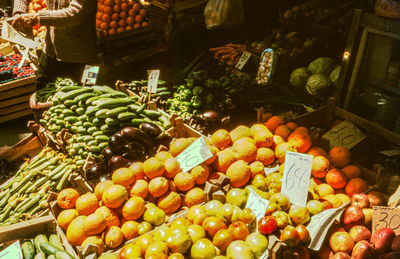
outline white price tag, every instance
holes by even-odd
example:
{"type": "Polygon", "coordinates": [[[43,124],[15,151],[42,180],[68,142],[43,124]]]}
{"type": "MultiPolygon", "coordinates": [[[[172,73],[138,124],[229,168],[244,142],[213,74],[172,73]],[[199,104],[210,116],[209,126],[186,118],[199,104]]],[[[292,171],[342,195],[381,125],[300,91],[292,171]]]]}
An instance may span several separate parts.
{"type": "Polygon", "coordinates": [[[344,146],[349,149],[350,149],[360,142],[366,138],[366,136],[354,125],[350,122],[346,120],[336,126],[323,135],[323,138],[329,140],[330,142],[330,146],[331,148],[335,146],[344,146]]]}
{"type": "Polygon", "coordinates": [[[20,241],[17,241],[9,246],[5,249],[0,252],[0,258],[3,259],[12,259],[10,258],[17,259],[23,259],[23,256],[19,242],[20,241]]]}
{"type": "Polygon", "coordinates": [[[259,220],[264,217],[267,210],[269,204],[269,200],[264,199],[255,192],[252,188],[248,188],[249,192],[248,198],[245,208],[250,208],[253,212],[256,218],[256,229],[259,220]]]}
{"type": "Polygon", "coordinates": [[[398,236],[400,233],[400,208],[395,208],[380,206],[373,206],[372,228],[372,232],[374,232],[382,228],[391,228],[398,236]]]}
{"type": "Polygon", "coordinates": [[[329,229],[334,222],[336,218],[340,216],[344,210],[349,204],[351,202],[347,202],[338,208],[327,209],[316,215],[312,216],[310,221],[306,228],[310,232],[311,241],[308,248],[315,251],[319,251],[325,239],[327,233],[329,229]]]}
{"type": "Polygon", "coordinates": [[[176,157],[176,159],[179,163],[182,170],[182,171],[187,172],[189,171],[196,166],[202,163],[213,156],[213,155],[209,148],[206,144],[204,138],[205,137],[201,137],[195,141],[187,148],[180,154],[176,157]]]}
{"type": "Polygon", "coordinates": [[[95,85],[96,83],[97,78],[99,70],[99,66],[96,66],[86,65],[82,76],[81,83],[85,85],[95,85]]]}
{"type": "Polygon", "coordinates": [[[290,202],[299,206],[304,207],[306,206],[311,174],[313,156],[294,152],[286,151],[284,172],[282,182],[282,188],[281,193],[287,196],[290,202]]]}
{"type": "Polygon", "coordinates": [[[148,70],[148,84],[147,86],[148,92],[152,93],[156,93],[157,92],[157,88],[159,76],[160,74],[160,70],[148,70]]]}
{"type": "Polygon", "coordinates": [[[250,58],[251,57],[251,53],[247,51],[244,51],[241,56],[238,62],[235,67],[240,70],[242,70],[245,65],[250,58]]]}

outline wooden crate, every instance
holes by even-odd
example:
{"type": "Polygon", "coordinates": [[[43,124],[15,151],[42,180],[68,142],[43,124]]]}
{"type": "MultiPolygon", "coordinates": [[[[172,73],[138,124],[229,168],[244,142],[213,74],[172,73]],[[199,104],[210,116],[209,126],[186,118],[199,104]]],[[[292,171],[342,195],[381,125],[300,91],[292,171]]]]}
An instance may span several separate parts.
{"type": "Polygon", "coordinates": [[[32,111],[29,106],[29,99],[32,94],[36,89],[35,81],[36,77],[34,76],[25,78],[19,79],[0,85],[0,123],[4,122],[21,117],[32,114],[32,111]]]}

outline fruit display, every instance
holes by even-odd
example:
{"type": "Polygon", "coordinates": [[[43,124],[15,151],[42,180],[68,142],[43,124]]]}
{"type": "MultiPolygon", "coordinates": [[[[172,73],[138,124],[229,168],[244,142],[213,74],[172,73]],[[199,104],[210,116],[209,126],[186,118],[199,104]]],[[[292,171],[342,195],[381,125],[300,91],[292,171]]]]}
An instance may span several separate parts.
{"type": "MultiPolygon", "coordinates": [[[[28,13],[36,13],[40,11],[41,10],[47,10],[46,0],[30,0],[28,6],[28,13]]],[[[33,35],[42,39],[44,39],[46,34],[46,27],[44,26],[40,26],[40,24],[38,24],[33,27],[33,35]]]]}
{"type": "Polygon", "coordinates": [[[67,185],[69,175],[74,172],[75,166],[72,160],[68,159],[63,155],[51,149],[45,148],[38,155],[22,164],[13,177],[1,185],[0,200],[0,206],[1,210],[0,219],[0,226],[10,225],[22,221],[27,220],[31,218],[48,207],[47,199],[50,191],[60,191],[67,185]]]}
{"type": "Polygon", "coordinates": [[[24,63],[22,67],[18,69],[18,66],[22,59],[21,55],[16,53],[8,55],[4,55],[0,52],[0,83],[2,84],[10,81],[27,77],[34,75],[34,70],[28,64],[24,63]]]}
{"type": "Polygon", "coordinates": [[[45,113],[40,121],[41,124],[55,134],[60,132],[62,129],[66,129],[73,135],[67,142],[66,150],[76,161],[76,166],[82,166],[88,156],[93,157],[97,162],[103,159],[101,153],[108,145],[110,136],[118,131],[122,128],[128,126],[138,127],[144,122],[155,124],[163,130],[169,127],[169,121],[166,115],[159,113],[161,112],[146,109],[146,104],[139,104],[136,97],[130,97],[123,93],[106,86],[100,86],[84,87],[71,84],[60,88],[52,97],[53,106],[45,113]]]}
{"type": "Polygon", "coordinates": [[[147,10],[143,8],[139,1],[129,0],[98,0],[98,10],[96,16],[96,27],[101,30],[104,36],[113,35],[122,32],[149,26],[148,15],[147,10]]]}

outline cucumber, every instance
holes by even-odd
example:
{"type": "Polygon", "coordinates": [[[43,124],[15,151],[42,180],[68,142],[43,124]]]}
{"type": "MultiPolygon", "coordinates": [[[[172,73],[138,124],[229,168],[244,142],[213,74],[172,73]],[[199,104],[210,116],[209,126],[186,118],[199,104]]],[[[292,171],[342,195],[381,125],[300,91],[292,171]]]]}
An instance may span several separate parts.
{"type": "Polygon", "coordinates": [[[74,125],[78,127],[83,127],[83,122],[81,121],[77,121],[79,122],[75,122],[74,125]]]}
{"type": "Polygon", "coordinates": [[[71,106],[70,109],[75,112],[78,107],[78,106],[79,105],[75,104],[71,106]]]}
{"type": "Polygon", "coordinates": [[[109,141],[109,137],[105,135],[99,135],[95,137],[95,140],[99,142],[107,142],[109,141]]]}
{"type": "Polygon", "coordinates": [[[127,106],[129,110],[136,113],[136,112],[141,106],[134,104],[129,105],[127,106]]]}
{"type": "Polygon", "coordinates": [[[93,93],[85,93],[83,94],[82,94],[74,98],[74,100],[76,103],[80,102],[84,102],[88,99],[92,97],[99,96],[93,93]]]}
{"type": "Polygon", "coordinates": [[[66,100],[65,102],[64,100],[64,105],[68,107],[70,107],[76,104],[75,103],[73,100],[66,100]]]}
{"type": "Polygon", "coordinates": [[[76,113],[79,115],[83,115],[85,112],[85,108],[81,107],[80,107],[76,109],[76,113]]]}
{"type": "Polygon", "coordinates": [[[64,251],[61,249],[56,246],[55,246],[48,242],[42,242],[41,244],[40,242],[40,247],[41,251],[42,251],[48,255],[54,254],[58,251],[64,251]]]}
{"type": "Polygon", "coordinates": [[[79,126],[77,132],[80,134],[87,134],[86,128],[82,127],[84,126],[79,126]]]}
{"type": "Polygon", "coordinates": [[[60,101],[63,102],[69,99],[74,99],[76,97],[85,93],[92,92],[93,90],[92,88],[86,87],[87,88],[76,89],[78,90],[73,90],[69,92],[68,92],[60,97],[60,101]]]}
{"type": "Polygon", "coordinates": [[[97,146],[98,144],[99,143],[95,140],[92,140],[88,142],[87,145],[90,146],[97,146]]]}
{"type": "Polygon", "coordinates": [[[83,139],[87,136],[85,135],[77,137],[77,142],[83,142],[83,139]]]}
{"type": "Polygon", "coordinates": [[[77,86],[73,85],[75,86],[64,86],[60,88],[60,91],[65,92],[69,92],[73,90],[77,90],[82,88],[81,86],[77,86]]]}
{"type": "Polygon", "coordinates": [[[35,259],[46,259],[46,254],[45,253],[40,251],[41,252],[38,252],[34,258],[35,259]]]}
{"type": "Polygon", "coordinates": [[[62,112],[63,115],[66,116],[74,116],[75,114],[72,110],[68,109],[64,109],[62,112]]]}
{"type": "Polygon", "coordinates": [[[117,119],[110,118],[106,118],[105,123],[110,126],[114,126],[119,125],[120,121],[117,119]]]}
{"type": "Polygon", "coordinates": [[[137,114],[139,114],[143,113],[146,107],[146,104],[145,103],[141,105],[136,111],[137,114]]]}
{"type": "Polygon", "coordinates": [[[169,91],[168,87],[159,87],[161,88],[157,88],[157,93],[159,93],[169,91]]]}
{"type": "Polygon", "coordinates": [[[55,121],[57,122],[55,123],[56,125],[61,127],[65,127],[65,122],[62,120],[59,119],[55,121]]]}
{"type": "Polygon", "coordinates": [[[144,119],[132,119],[131,121],[133,126],[139,126],[141,123],[146,122],[148,121],[144,119]]]}
{"type": "Polygon", "coordinates": [[[78,119],[83,122],[89,121],[88,120],[88,116],[85,114],[84,114],[80,116],[79,115],[78,119]]]}
{"type": "Polygon", "coordinates": [[[79,127],[73,125],[72,127],[71,125],[71,131],[72,133],[76,133],[77,132],[77,128],[79,127]]]}
{"type": "Polygon", "coordinates": [[[94,96],[90,98],[85,101],[86,106],[87,105],[90,105],[92,102],[97,100],[103,98],[102,96],[94,96]]]}
{"type": "Polygon", "coordinates": [[[107,117],[116,117],[120,114],[128,111],[128,108],[126,107],[118,107],[113,109],[112,109],[107,112],[107,117]]]}
{"type": "Polygon", "coordinates": [[[79,121],[78,117],[74,116],[67,116],[69,117],[65,117],[64,120],[70,123],[75,123],[79,121]]]}
{"type": "Polygon", "coordinates": [[[35,248],[31,241],[26,241],[22,243],[21,248],[24,258],[25,259],[33,259],[36,253],[36,252],[35,248]]]}
{"type": "Polygon", "coordinates": [[[83,123],[83,127],[87,128],[88,129],[94,126],[95,125],[91,122],[86,121],[86,122],[83,123]]]}
{"type": "Polygon", "coordinates": [[[47,242],[48,242],[48,240],[46,236],[42,234],[40,234],[35,237],[34,237],[33,241],[37,251],[44,251],[42,250],[41,249],[40,244],[47,242]]]}
{"type": "Polygon", "coordinates": [[[55,255],[55,259],[74,259],[68,252],[64,251],[55,251],[57,252],[53,255],[55,255]]]}
{"type": "Polygon", "coordinates": [[[104,142],[99,144],[98,143],[98,147],[102,150],[107,147],[108,147],[108,142],[104,142]]]}
{"type": "Polygon", "coordinates": [[[114,93],[117,91],[115,90],[110,87],[106,86],[102,86],[94,85],[92,88],[95,90],[97,90],[101,92],[106,94],[110,93],[114,93]]]}
{"type": "Polygon", "coordinates": [[[101,131],[97,131],[91,134],[93,135],[91,136],[95,137],[99,135],[103,135],[103,132],[101,131]]]}
{"type": "Polygon", "coordinates": [[[125,106],[131,104],[135,101],[134,100],[128,97],[129,98],[120,98],[108,100],[103,100],[99,102],[98,101],[97,107],[100,109],[109,109],[117,107],[125,106]]]}
{"type": "Polygon", "coordinates": [[[94,137],[90,135],[86,135],[85,137],[84,135],[83,142],[87,142],[86,143],[92,140],[94,140],[94,137]]]}
{"type": "Polygon", "coordinates": [[[92,134],[98,130],[96,126],[94,126],[89,128],[88,127],[87,132],[90,134],[92,134]]]}
{"type": "Polygon", "coordinates": [[[50,244],[51,244],[63,250],[64,250],[64,248],[62,244],[61,243],[59,236],[56,234],[50,234],[49,239],[48,237],[50,244]]]}
{"type": "Polygon", "coordinates": [[[123,112],[125,113],[120,113],[117,117],[118,119],[122,121],[129,120],[130,120],[137,117],[138,116],[134,113],[130,112],[123,112]]]}
{"type": "Polygon", "coordinates": [[[94,116],[95,114],[99,109],[97,106],[89,106],[86,111],[86,115],[89,116],[94,116]]]}
{"type": "Polygon", "coordinates": [[[101,149],[97,146],[89,146],[88,149],[90,152],[96,153],[100,153],[101,151],[101,149]]]}
{"type": "Polygon", "coordinates": [[[103,120],[102,120],[98,118],[94,118],[92,121],[92,122],[95,126],[99,126],[103,125],[103,120]]]}
{"type": "Polygon", "coordinates": [[[151,110],[145,110],[143,111],[144,115],[145,115],[152,118],[157,118],[161,116],[161,113],[159,111],[151,110]]]}
{"type": "Polygon", "coordinates": [[[168,97],[172,95],[172,92],[164,91],[166,92],[162,92],[156,94],[159,96],[162,97],[168,97]]]}
{"type": "Polygon", "coordinates": [[[107,112],[110,110],[106,109],[100,109],[102,110],[98,110],[95,114],[96,117],[99,118],[107,118],[107,112]]]}
{"type": "Polygon", "coordinates": [[[115,91],[111,93],[102,94],[101,96],[106,98],[113,97],[128,97],[128,95],[122,92],[116,91],[115,91]]]}
{"type": "Polygon", "coordinates": [[[118,131],[119,127],[115,126],[102,125],[100,128],[100,130],[106,133],[112,133],[118,131]]]}

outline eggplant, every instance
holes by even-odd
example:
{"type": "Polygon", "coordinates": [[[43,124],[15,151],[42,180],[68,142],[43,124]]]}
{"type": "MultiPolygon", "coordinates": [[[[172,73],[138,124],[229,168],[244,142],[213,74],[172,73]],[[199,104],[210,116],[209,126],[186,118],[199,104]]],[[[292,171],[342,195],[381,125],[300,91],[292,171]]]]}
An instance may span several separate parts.
{"type": "Polygon", "coordinates": [[[147,151],[143,145],[137,142],[134,142],[134,141],[124,146],[124,151],[122,156],[127,159],[132,160],[144,159],[146,155],[147,151]]]}
{"type": "Polygon", "coordinates": [[[108,162],[108,167],[109,165],[110,169],[114,171],[115,170],[119,168],[126,167],[128,166],[129,162],[127,159],[122,156],[118,155],[114,155],[108,162]]]}
{"type": "Polygon", "coordinates": [[[149,136],[152,138],[157,138],[162,132],[160,128],[156,125],[152,123],[144,122],[141,124],[140,124],[139,128],[149,136]]]}
{"type": "Polygon", "coordinates": [[[108,143],[111,150],[116,154],[121,154],[123,150],[123,146],[129,143],[130,142],[119,133],[115,133],[115,134],[111,136],[108,143]]]}
{"type": "Polygon", "coordinates": [[[88,168],[88,169],[86,172],[86,179],[90,181],[95,180],[97,180],[102,176],[110,173],[111,171],[109,167],[107,167],[107,165],[103,163],[97,163],[88,168]]]}
{"type": "Polygon", "coordinates": [[[103,148],[102,155],[105,161],[109,161],[114,154],[112,150],[108,147],[107,146],[104,150],[103,148]]]}
{"type": "Polygon", "coordinates": [[[146,133],[141,130],[137,128],[131,127],[126,127],[121,131],[121,135],[130,142],[134,141],[139,143],[143,145],[147,151],[148,151],[152,153],[154,152],[154,145],[153,141],[146,133]]]}

